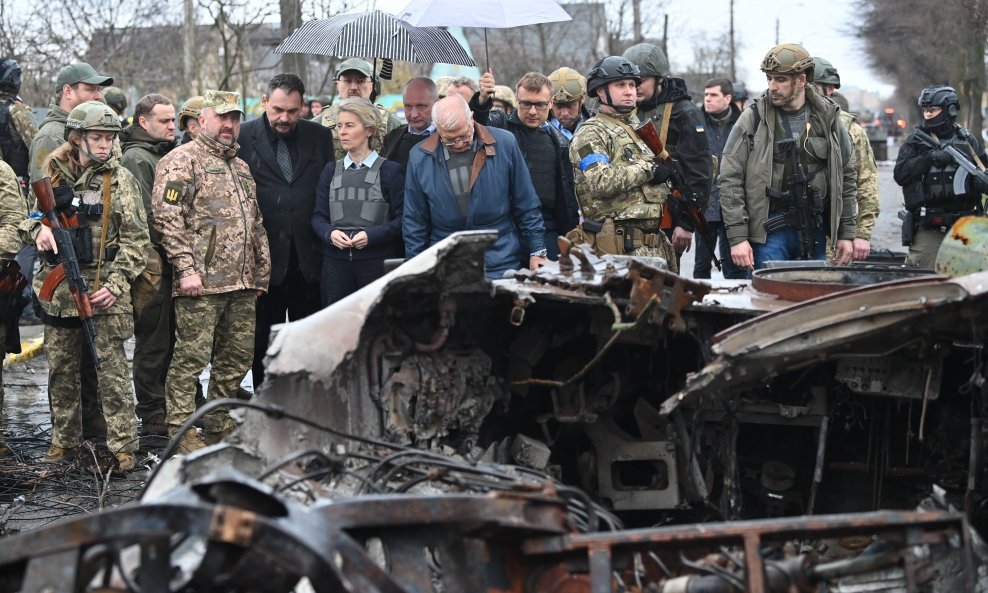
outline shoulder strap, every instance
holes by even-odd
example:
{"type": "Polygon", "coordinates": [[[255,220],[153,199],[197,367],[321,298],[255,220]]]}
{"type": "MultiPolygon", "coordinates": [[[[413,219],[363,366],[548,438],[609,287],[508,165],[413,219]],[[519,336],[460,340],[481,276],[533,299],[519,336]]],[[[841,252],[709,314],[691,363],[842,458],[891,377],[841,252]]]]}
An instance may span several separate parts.
{"type": "Polygon", "coordinates": [[[761,121],[761,116],[759,111],[757,102],[753,102],[751,108],[753,112],[754,122],[753,130],[752,131],[752,135],[757,131],[761,121]]]}
{"type": "Polygon", "coordinates": [[[101,267],[104,257],[107,234],[108,222],[110,211],[111,183],[111,171],[104,171],[103,175],[102,188],[103,208],[101,226],[101,236],[98,254],[97,255],[97,266],[93,290],[94,292],[99,289],[101,267]]]}

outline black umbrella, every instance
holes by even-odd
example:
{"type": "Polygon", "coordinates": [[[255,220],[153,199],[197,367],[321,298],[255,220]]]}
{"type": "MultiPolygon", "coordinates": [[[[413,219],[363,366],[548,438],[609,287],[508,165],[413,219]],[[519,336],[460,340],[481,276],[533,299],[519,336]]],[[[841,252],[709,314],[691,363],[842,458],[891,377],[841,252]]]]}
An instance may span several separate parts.
{"type": "Polygon", "coordinates": [[[475,62],[447,30],[434,27],[415,27],[393,15],[379,11],[364,13],[340,15],[329,19],[320,19],[307,22],[297,29],[274,50],[278,53],[306,53],[340,57],[356,56],[381,58],[421,63],[442,63],[475,66],[475,62]]]}

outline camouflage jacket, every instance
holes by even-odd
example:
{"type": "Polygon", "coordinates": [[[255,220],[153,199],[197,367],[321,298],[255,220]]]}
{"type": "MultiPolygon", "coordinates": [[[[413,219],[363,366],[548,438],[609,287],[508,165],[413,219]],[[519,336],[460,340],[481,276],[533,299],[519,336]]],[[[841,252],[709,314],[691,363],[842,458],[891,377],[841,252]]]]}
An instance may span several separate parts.
{"type": "Polygon", "coordinates": [[[246,289],[267,290],[270,277],[271,265],[269,246],[256,196],[256,186],[246,163],[235,156],[239,146],[228,147],[201,133],[194,141],[172,150],[159,161],[152,193],[152,206],[155,226],[162,235],[162,245],[173,268],[173,294],[177,296],[180,279],[195,274],[200,276],[205,294],[217,294],[246,289]]]}
{"type": "Polygon", "coordinates": [[[609,216],[617,220],[648,220],[660,218],[667,191],[666,185],[651,185],[654,153],[632,132],[639,122],[634,114],[621,115],[601,112],[588,120],[578,129],[570,145],[569,156],[574,167],[575,187],[585,217],[594,221],[609,216]]]}
{"type": "MultiPolygon", "coordinates": [[[[79,214],[80,223],[90,226],[94,261],[80,265],[92,293],[104,286],[117,297],[117,302],[106,311],[93,311],[97,314],[133,314],[130,292],[132,282],[146,267],[146,253],[149,243],[146,215],[136,182],[131,174],[120,165],[116,157],[112,156],[105,164],[95,163],[78,173],[74,172],[69,160],[71,148],[67,142],[51,153],[46,175],[52,178],[55,186],[66,184],[71,186],[82,204],[102,204],[104,173],[110,172],[110,207],[101,220],[89,221],[79,214]],[[103,220],[107,222],[105,250],[101,253],[100,246],[103,220]],[[103,254],[115,252],[111,261],[97,261],[103,254]],[[101,275],[96,283],[97,266],[101,275]]],[[[40,301],[47,314],[59,317],[77,317],[78,313],[67,283],[63,281],[57,288],[50,303],[40,301]]],[[[46,257],[39,257],[42,266],[34,279],[34,289],[39,295],[45,280],[57,264],[46,257]]],[[[41,221],[31,218],[21,224],[22,240],[34,242],[40,229],[41,221]]]]}
{"type": "MultiPolygon", "coordinates": [[[[379,150],[384,138],[388,133],[402,125],[400,121],[395,115],[379,104],[375,104],[379,112],[380,117],[376,142],[372,143],[372,148],[379,150]]],[[[326,108],[320,116],[316,118],[318,122],[332,130],[335,153],[336,160],[342,160],[346,154],[340,142],[336,122],[337,114],[335,108],[326,108]]]]}
{"type": "Polygon", "coordinates": [[[855,166],[857,174],[857,192],[858,214],[855,238],[870,240],[879,212],[879,190],[878,171],[873,151],[865,130],[858,124],[854,115],[841,110],[841,120],[848,130],[855,153],[855,166]]]}
{"type": "Polygon", "coordinates": [[[49,106],[49,110],[32,142],[30,149],[30,163],[31,171],[30,182],[38,181],[47,175],[46,161],[51,153],[65,143],[65,123],[69,114],[53,100],[49,106]]]}
{"type": "Polygon", "coordinates": [[[20,186],[12,168],[4,162],[0,161],[0,260],[8,260],[13,259],[24,244],[19,228],[27,217],[27,210],[25,202],[21,195],[20,186]]]}
{"type": "Polygon", "coordinates": [[[151,194],[154,182],[156,166],[161,158],[175,147],[175,142],[157,141],[150,137],[142,127],[135,125],[126,127],[120,134],[121,146],[123,154],[120,160],[120,164],[131,172],[137,181],[139,186],[145,209],[151,222],[149,226],[152,242],[156,245],[160,245],[160,235],[153,225],[153,212],[151,206],[151,194]]]}

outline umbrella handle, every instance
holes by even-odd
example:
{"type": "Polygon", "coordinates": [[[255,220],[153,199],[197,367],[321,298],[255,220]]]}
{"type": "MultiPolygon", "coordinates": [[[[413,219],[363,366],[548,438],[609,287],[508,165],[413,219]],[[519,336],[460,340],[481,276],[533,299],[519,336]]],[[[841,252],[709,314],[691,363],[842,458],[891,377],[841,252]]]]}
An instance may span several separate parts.
{"type": "Polygon", "coordinates": [[[488,36],[487,29],[485,26],[484,31],[485,53],[485,58],[488,72],[491,70],[490,65],[489,53],[488,44],[488,36]]]}

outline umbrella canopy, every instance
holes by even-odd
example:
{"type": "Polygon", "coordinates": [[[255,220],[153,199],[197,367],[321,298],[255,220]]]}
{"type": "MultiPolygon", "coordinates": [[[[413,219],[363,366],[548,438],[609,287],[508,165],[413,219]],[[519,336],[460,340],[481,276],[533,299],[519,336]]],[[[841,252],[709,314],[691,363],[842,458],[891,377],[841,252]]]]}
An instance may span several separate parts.
{"type": "Polygon", "coordinates": [[[422,63],[442,63],[475,66],[475,62],[458,42],[445,30],[432,27],[417,27],[390,14],[379,11],[364,13],[340,15],[332,18],[308,21],[296,30],[274,50],[278,53],[307,53],[340,57],[371,57],[422,63]]]}
{"type": "Polygon", "coordinates": [[[395,13],[402,19],[416,26],[453,26],[495,28],[507,28],[534,24],[565,21],[569,21],[573,18],[554,0],[488,0],[479,4],[472,3],[461,0],[412,0],[403,8],[395,13]]]}

